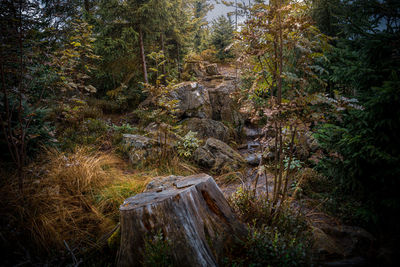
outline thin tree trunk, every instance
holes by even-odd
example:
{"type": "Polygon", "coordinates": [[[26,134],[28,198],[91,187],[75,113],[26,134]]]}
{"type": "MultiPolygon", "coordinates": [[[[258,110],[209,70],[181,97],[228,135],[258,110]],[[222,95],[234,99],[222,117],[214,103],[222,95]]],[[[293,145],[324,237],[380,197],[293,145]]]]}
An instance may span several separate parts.
{"type": "Polygon", "coordinates": [[[261,157],[257,172],[255,181],[254,186],[253,193],[255,197],[256,195],[257,186],[260,175],[260,168],[262,167],[263,163],[263,147],[261,144],[260,148],[261,152],[261,157]]]}
{"type": "Polygon", "coordinates": [[[278,81],[278,85],[277,100],[279,105],[281,104],[282,96],[282,78],[283,58],[283,44],[282,29],[282,25],[281,10],[280,12],[281,7],[281,3],[279,0],[279,4],[277,8],[278,10],[278,23],[279,43],[279,48],[278,53],[279,51],[278,57],[279,55],[279,66],[278,81]]]}
{"type": "MultiPolygon", "coordinates": [[[[166,58],[165,43],[164,37],[164,33],[161,33],[160,40],[161,38],[161,48],[163,52],[165,58],[166,58]]],[[[166,75],[164,74],[166,74],[165,65],[166,64],[162,64],[162,74],[166,75]]]]}
{"type": "Polygon", "coordinates": [[[278,169],[279,163],[278,146],[278,127],[276,122],[274,123],[275,135],[275,140],[274,144],[275,150],[274,169],[274,186],[272,194],[273,194],[273,202],[275,202],[275,194],[277,190],[277,185],[278,169]]]}
{"type": "Polygon", "coordinates": [[[90,1],[88,0],[84,0],[84,7],[87,14],[91,13],[90,12],[90,1]]]}
{"type": "Polygon", "coordinates": [[[294,129],[292,133],[290,146],[289,151],[289,159],[287,168],[284,181],[285,182],[284,187],[283,195],[282,199],[284,199],[286,198],[287,190],[288,181],[289,177],[290,169],[293,157],[293,153],[294,139],[297,129],[295,126],[294,129]]]}
{"type": "Polygon", "coordinates": [[[181,45],[177,44],[177,61],[178,75],[179,81],[181,78],[181,74],[180,59],[180,46],[181,45]]]}
{"type": "Polygon", "coordinates": [[[282,131],[282,127],[280,123],[279,128],[278,136],[279,138],[279,163],[278,174],[279,172],[278,179],[278,183],[277,188],[275,194],[275,196],[274,207],[277,203],[279,194],[281,190],[282,182],[283,164],[283,144],[282,131]]]}
{"type": "Polygon", "coordinates": [[[139,28],[139,38],[140,54],[142,66],[144,81],[146,83],[148,83],[148,78],[146,62],[144,47],[143,40],[143,33],[141,28],[139,28]]]}
{"type": "Polygon", "coordinates": [[[23,120],[22,116],[23,111],[22,102],[23,94],[22,90],[23,85],[22,85],[24,73],[23,58],[23,39],[22,32],[23,28],[22,21],[22,0],[20,0],[19,13],[19,27],[18,36],[19,40],[20,60],[20,75],[18,89],[18,95],[19,103],[18,112],[18,116],[20,132],[18,150],[17,154],[19,154],[19,159],[17,163],[18,172],[19,188],[22,194],[23,184],[23,167],[25,163],[25,133],[26,129],[23,128],[23,120]]]}

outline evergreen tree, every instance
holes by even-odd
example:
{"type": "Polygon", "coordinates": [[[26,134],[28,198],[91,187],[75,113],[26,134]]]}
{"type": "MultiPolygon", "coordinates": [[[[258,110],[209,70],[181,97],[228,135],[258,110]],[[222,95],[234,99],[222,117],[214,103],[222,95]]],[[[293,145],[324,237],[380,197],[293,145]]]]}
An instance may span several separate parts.
{"type": "Polygon", "coordinates": [[[229,17],[228,19],[224,16],[219,16],[215,21],[214,19],[211,29],[211,43],[215,48],[217,52],[216,56],[220,60],[222,60],[233,57],[232,53],[229,50],[229,46],[233,41],[234,35],[234,31],[232,23],[229,17]]]}
{"type": "MultiPolygon", "coordinates": [[[[333,27],[341,31],[332,30],[337,36],[334,45],[334,49],[327,56],[329,60],[327,65],[330,90],[355,97],[362,108],[358,110],[351,110],[343,113],[344,119],[330,121],[330,124],[321,125],[318,136],[327,153],[326,158],[320,162],[319,167],[327,175],[336,180],[344,192],[363,202],[363,207],[355,214],[363,222],[371,226],[375,223],[390,224],[390,220],[384,219],[392,214],[396,214],[399,210],[400,206],[395,188],[399,188],[399,166],[393,162],[399,162],[400,143],[394,133],[399,131],[399,114],[400,110],[398,105],[400,68],[398,48],[399,41],[400,3],[389,1],[358,0],[354,1],[340,1],[340,8],[330,10],[330,16],[321,17],[317,21],[321,28],[329,31],[330,22],[325,20],[337,19],[333,27]],[[333,154],[340,155],[340,158],[333,156],[333,154]]],[[[330,7],[336,5],[337,0],[326,0],[330,7]]]]}
{"type": "Polygon", "coordinates": [[[202,43],[202,39],[204,35],[204,32],[208,23],[207,24],[206,17],[207,13],[213,8],[213,5],[211,4],[209,0],[195,0],[193,1],[194,23],[194,28],[195,26],[194,33],[194,50],[198,52],[200,51],[200,48],[202,43]]]}

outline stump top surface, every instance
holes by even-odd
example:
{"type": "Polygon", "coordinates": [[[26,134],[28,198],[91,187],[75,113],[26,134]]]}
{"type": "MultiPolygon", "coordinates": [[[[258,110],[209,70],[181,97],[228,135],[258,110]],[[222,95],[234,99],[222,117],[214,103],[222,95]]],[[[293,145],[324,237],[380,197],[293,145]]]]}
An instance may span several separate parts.
{"type": "Polygon", "coordinates": [[[206,174],[199,174],[195,175],[183,177],[181,176],[169,176],[161,178],[157,178],[154,182],[154,186],[148,189],[148,191],[136,195],[125,200],[123,204],[120,207],[120,211],[124,211],[131,210],[145,206],[149,204],[156,203],[160,202],[169,198],[171,198],[185,191],[190,190],[194,186],[207,181],[214,178],[206,174]]]}

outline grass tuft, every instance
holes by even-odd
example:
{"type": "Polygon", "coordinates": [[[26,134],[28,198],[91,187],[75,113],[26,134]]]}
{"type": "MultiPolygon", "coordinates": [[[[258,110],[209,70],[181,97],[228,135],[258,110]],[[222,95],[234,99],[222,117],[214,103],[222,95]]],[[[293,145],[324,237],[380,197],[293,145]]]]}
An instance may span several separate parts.
{"type": "Polygon", "coordinates": [[[0,188],[1,200],[0,198],[1,214],[6,214],[7,218],[3,218],[10,229],[4,229],[0,233],[3,238],[12,244],[15,236],[6,231],[15,228],[19,234],[24,236],[30,240],[21,246],[30,251],[34,251],[39,254],[58,254],[65,249],[65,241],[73,252],[80,253],[97,245],[98,240],[113,229],[118,222],[119,210],[118,208],[125,198],[136,194],[142,191],[148,179],[148,176],[140,176],[128,168],[122,160],[114,155],[97,152],[93,152],[86,148],[79,148],[69,154],[59,152],[55,150],[49,150],[40,162],[28,167],[29,176],[25,178],[23,194],[19,193],[17,179],[11,179],[0,188]]]}

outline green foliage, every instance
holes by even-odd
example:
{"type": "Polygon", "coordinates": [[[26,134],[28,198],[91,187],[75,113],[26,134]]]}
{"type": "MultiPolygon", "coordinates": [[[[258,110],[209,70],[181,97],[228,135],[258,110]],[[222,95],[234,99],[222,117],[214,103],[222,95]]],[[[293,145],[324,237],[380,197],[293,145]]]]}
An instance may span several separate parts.
{"type": "Polygon", "coordinates": [[[171,241],[165,238],[160,230],[158,233],[145,239],[145,247],[143,255],[143,266],[150,267],[161,267],[174,266],[173,261],[171,247],[171,241]]]}
{"type": "Polygon", "coordinates": [[[233,54],[230,51],[229,46],[232,44],[234,36],[233,31],[233,26],[231,21],[224,16],[219,16],[215,21],[214,19],[211,29],[210,43],[214,46],[217,52],[215,57],[221,61],[225,60],[229,58],[233,58],[233,54]]]}
{"type": "Polygon", "coordinates": [[[399,139],[394,133],[399,131],[400,125],[399,93],[399,61],[394,59],[396,48],[392,45],[398,41],[398,14],[383,11],[387,9],[398,10],[399,4],[392,1],[357,0],[353,1],[319,0],[314,2],[313,15],[321,30],[335,34],[334,48],[327,54],[327,60],[323,65],[329,72],[322,74],[328,81],[327,92],[331,95],[338,93],[356,98],[359,108],[345,110],[341,109],[337,116],[327,117],[326,123],[318,126],[315,135],[324,150],[324,156],[316,168],[331,180],[335,189],[327,193],[325,207],[333,213],[353,223],[361,224],[375,230],[377,225],[398,232],[399,227],[392,223],[392,215],[398,213],[400,206],[398,195],[400,169],[398,165],[400,150],[399,139]]]}
{"type": "Polygon", "coordinates": [[[387,81],[382,87],[373,89],[374,93],[365,104],[364,109],[351,111],[344,116],[344,121],[338,125],[325,124],[320,127],[316,135],[319,142],[328,154],[319,164],[319,169],[323,171],[327,176],[337,180],[345,192],[356,194],[368,208],[377,213],[383,213],[389,210],[398,210],[397,192],[400,170],[398,163],[400,159],[400,144],[394,133],[400,130],[399,116],[400,112],[396,104],[400,101],[398,90],[400,83],[396,81],[387,81]]]}
{"type": "Polygon", "coordinates": [[[122,126],[114,125],[111,126],[112,130],[113,130],[119,133],[126,134],[131,134],[138,130],[137,129],[137,128],[132,126],[128,123],[124,124],[120,125],[122,126]]]}
{"type": "Polygon", "coordinates": [[[189,131],[178,143],[178,148],[177,146],[178,154],[178,155],[182,157],[189,158],[193,155],[194,151],[200,146],[200,140],[196,137],[197,133],[195,132],[189,131]]]}
{"type": "Polygon", "coordinates": [[[307,248],[308,244],[304,240],[300,240],[296,237],[281,233],[275,228],[273,228],[266,226],[260,228],[250,227],[249,234],[246,241],[243,244],[242,251],[245,253],[241,257],[230,261],[227,260],[227,266],[304,266],[310,266],[310,259],[307,253],[307,248]]]}
{"type": "MultiPolygon", "coordinates": [[[[112,142],[115,146],[116,145],[120,144],[122,140],[123,134],[133,134],[139,130],[137,128],[132,126],[128,123],[118,126],[113,124],[110,128],[110,129],[112,132],[112,142]]],[[[123,148],[122,151],[124,150],[123,148]]]]}
{"type": "Polygon", "coordinates": [[[102,114],[100,110],[95,107],[90,106],[84,101],[78,99],[74,99],[67,104],[63,104],[53,110],[53,116],[57,120],[56,127],[57,138],[62,149],[72,149],[78,145],[84,145],[101,144],[105,139],[108,129],[107,123],[101,119],[102,114]]]}
{"type": "MultiPolygon", "coordinates": [[[[25,100],[21,101],[22,107],[22,112],[21,117],[28,127],[24,129],[24,133],[27,150],[26,149],[27,156],[32,157],[40,151],[41,147],[46,146],[52,146],[55,144],[54,133],[54,125],[49,119],[50,109],[43,107],[36,107],[25,100]]],[[[11,132],[17,133],[21,131],[18,121],[17,111],[14,112],[12,118],[11,123],[9,127],[11,132]]],[[[1,132],[0,146],[3,150],[5,152],[3,156],[7,156],[7,144],[4,138],[3,132],[1,132]]],[[[18,100],[13,98],[8,99],[10,106],[17,106],[18,100]]],[[[0,100],[0,113],[5,114],[4,106],[2,100],[0,100]]],[[[3,99],[2,93],[0,93],[0,98],[3,99]]],[[[8,157],[4,157],[6,160],[8,157]]]]}
{"type": "Polygon", "coordinates": [[[232,250],[228,258],[226,258],[226,265],[243,266],[310,266],[311,256],[309,251],[311,243],[306,220],[301,214],[297,214],[288,206],[280,206],[280,213],[274,213],[271,209],[273,204],[261,196],[258,198],[254,196],[253,192],[241,186],[231,199],[231,203],[234,209],[245,222],[249,222],[249,233],[248,237],[244,242],[240,242],[238,246],[232,250]]]}
{"type": "Polygon", "coordinates": [[[193,0],[194,22],[193,20],[194,32],[194,42],[193,46],[195,51],[198,52],[204,48],[205,43],[205,39],[207,35],[208,34],[207,29],[205,26],[207,25],[206,16],[207,14],[213,7],[209,0],[193,0]]]}
{"type": "Polygon", "coordinates": [[[60,51],[57,52],[53,58],[54,64],[57,69],[57,73],[60,79],[60,87],[62,91],[77,91],[83,93],[95,93],[96,89],[93,85],[89,84],[90,76],[95,67],[93,61],[100,58],[93,51],[93,44],[95,40],[92,30],[94,28],[86,22],[78,19],[77,19],[70,24],[72,32],[67,36],[68,40],[60,51]]]}
{"type": "MultiPolygon", "coordinates": [[[[297,159],[293,156],[291,160],[290,169],[290,171],[295,170],[297,170],[301,168],[302,166],[302,162],[298,159],[297,159]]],[[[289,158],[287,157],[285,157],[283,161],[284,162],[284,166],[285,170],[287,170],[289,166],[288,167],[289,163],[289,158]]]]}

